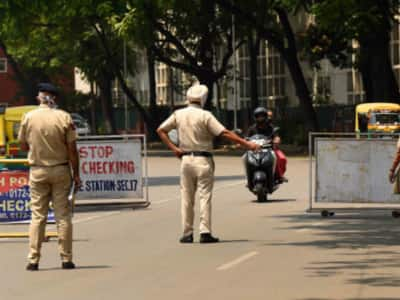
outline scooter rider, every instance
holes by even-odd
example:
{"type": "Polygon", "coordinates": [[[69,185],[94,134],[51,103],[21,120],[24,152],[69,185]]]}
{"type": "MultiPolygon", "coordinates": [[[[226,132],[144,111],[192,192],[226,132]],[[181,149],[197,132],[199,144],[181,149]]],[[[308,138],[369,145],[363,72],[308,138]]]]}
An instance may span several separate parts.
{"type": "Polygon", "coordinates": [[[254,110],[253,116],[254,114],[255,124],[249,127],[247,136],[250,137],[257,134],[263,135],[271,138],[273,144],[273,148],[276,155],[277,160],[276,165],[276,173],[275,171],[276,180],[280,183],[288,181],[284,176],[284,173],[286,170],[287,159],[283,153],[279,148],[280,141],[280,137],[274,132],[274,127],[272,123],[273,114],[271,110],[267,110],[267,109],[263,107],[259,107],[254,110]]]}
{"type": "Polygon", "coordinates": [[[268,110],[263,107],[259,107],[254,110],[254,111],[253,115],[256,123],[249,127],[247,136],[252,136],[256,134],[264,135],[268,137],[274,138],[274,134],[273,130],[272,121],[273,120],[268,117],[268,110]]]}

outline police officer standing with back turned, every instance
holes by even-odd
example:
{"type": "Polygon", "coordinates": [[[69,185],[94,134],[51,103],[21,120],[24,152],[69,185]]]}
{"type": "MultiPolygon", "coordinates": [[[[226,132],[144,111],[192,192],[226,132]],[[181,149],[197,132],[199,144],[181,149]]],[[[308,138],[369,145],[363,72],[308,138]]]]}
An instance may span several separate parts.
{"type": "Polygon", "coordinates": [[[49,201],[53,204],[58,234],[58,243],[63,269],[71,269],[75,268],[72,258],[72,208],[68,198],[73,180],[77,189],[81,184],[79,169],[79,159],[76,147],[76,131],[71,116],[64,111],[54,108],[58,91],[52,84],[44,83],[38,85],[39,92],[37,97],[39,108],[29,112],[23,117],[18,137],[23,150],[28,150],[28,160],[30,167],[30,174],[29,179],[32,217],[29,234],[29,243],[30,249],[28,257],[29,262],[26,268],[29,272],[38,270],[41,253],[41,246],[45,236],[45,229],[49,207],[49,201]]]}
{"type": "Polygon", "coordinates": [[[211,202],[214,179],[214,163],[211,151],[213,146],[213,141],[214,137],[219,136],[225,137],[233,142],[241,145],[245,148],[253,150],[259,150],[259,146],[251,142],[246,141],[227,129],[209,112],[202,109],[207,98],[208,90],[206,85],[194,84],[187,92],[188,107],[176,111],[165,121],[160,126],[157,131],[162,140],[175,154],[179,158],[181,158],[181,209],[182,215],[183,235],[179,242],[184,243],[193,243],[194,204],[196,191],[199,195],[200,207],[200,243],[215,243],[220,240],[212,235],[211,224],[211,202]],[[179,144],[178,147],[172,143],[168,136],[168,132],[174,129],[178,130],[179,144]]]}

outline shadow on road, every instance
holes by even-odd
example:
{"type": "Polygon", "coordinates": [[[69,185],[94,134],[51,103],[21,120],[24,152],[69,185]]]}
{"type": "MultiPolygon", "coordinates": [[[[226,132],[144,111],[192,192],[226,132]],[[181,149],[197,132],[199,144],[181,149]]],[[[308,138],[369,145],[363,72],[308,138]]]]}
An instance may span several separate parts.
{"type": "MultiPolygon", "coordinates": [[[[104,269],[108,269],[112,267],[107,265],[102,265],[84,266],[78,266],[80,265],[76,266],[75,270],[69,270],[67,271],[73,272],[76,270],[91,270],[104,269]]],[[[48,271],[63,270],[59,267],[54,267],[50,268],[40,268],[40,271],[48,271]]],[[[65,271],[64,269],[63,271],[65,271]]]]}
{"type": "Polygon", "coordinates": [[[270,204],[284,202],[294,202],[298,199],[294,199],[295,198],[291,199],[268,199],[268,201],[263,202],[259,202],[256,200],[252,200],[251,202],[259,204],[270,204]]]}
{"type": "Polygon", "coordinates": [[[252,242],[249,240],[245,239],[229,240],[225,240],[221,239],[219,243],[243,243],[252,242]]]}
{"type": "MultiPolygon", "coordinates": [[[[149,177],[148,182],[149,186],[166,186],[179,185],[180,183],[180,177],[178,176],[163,176],[161,177],[149,177]]],[[[241,175],[234,175],[232,176],[215,176],[215,180],[216,182],[221,181],[242,180],[246,179],[245,178],[245,176],[241,175]]]]}
{"type": "MultiPolygon", "coordinates": [[[[400,285],[400,276],[398,270],[400,266],[400,231],[399,220],[393,219],[388,213],[384,214],[376,212],[362,213],[353,212],[346,214],[339,214],[332,218],[323,218],[318,215],[287,215],[275,216],[286,222],[289,226],[277,230],[288,231],[297,230],[301,232],[307,232],[307,236],[303,238],[300,234],[296,240],[283,243],[268,243],[267,246],[282,246],[305,247],[323,250],[340,250],[339,259],[314,261],[305,268],[305,274],[310,277],[332,277],[344,273],[349,274],[351,278],[347,280],[347,284],[357,284],[380,287],[396,287],[400,285]]],[[[320,298],[300,299],[303,300],[316,300],[320,298]]],[[[376,298],[359,298],[364,299],[374,300],[376,298]]],[[[395,298],[379,298],[381,300],[395,298]]]]}

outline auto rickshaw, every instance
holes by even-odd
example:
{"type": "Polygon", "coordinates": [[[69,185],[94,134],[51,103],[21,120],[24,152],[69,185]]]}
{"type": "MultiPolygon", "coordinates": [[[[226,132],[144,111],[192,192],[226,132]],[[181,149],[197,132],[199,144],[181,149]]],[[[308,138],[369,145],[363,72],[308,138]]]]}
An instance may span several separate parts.
{"type": "Polygon", "coordinates": [[[400,133],[400,105],[395,103],[386,103],[382,102],[380,103],[365,103],[357,105],[355,113],[355,132],[360,133],[387,134],[400,133]]]}
{"type": "Polygon", "coordinates": [[[26,158],[27,153],[21,150],[19,145],[18,138],[18,133],[20,126],[21,121],[24,114],[39,107],[35,105],[20,106],[12,107],[7,107],[7,105],[2,105],[0,108],[0,159],[5,158],[26,158]]]}

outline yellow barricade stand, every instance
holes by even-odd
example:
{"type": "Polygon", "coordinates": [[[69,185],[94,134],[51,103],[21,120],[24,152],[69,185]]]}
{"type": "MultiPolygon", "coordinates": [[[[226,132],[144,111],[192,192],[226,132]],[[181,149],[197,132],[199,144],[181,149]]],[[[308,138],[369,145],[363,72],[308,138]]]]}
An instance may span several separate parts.
{"type": "MultiPolygon", "coordinates": [[[[5,166],[3,167],[9,166],[11,170],[14,170],[17,166],[17,169],[19,165],[21,167],[25,167],[25,168],[29,166],[28,161],[27,159],[0,159],[0,165],[5,166]]],[[[15,238],[25,238],[29,237],[29,233],[27,232],[0,232],[0,239],[3,238],[8,238],[6,239],[15,238]]],[[[51,238],[55,238],[58,237],[57,232],[51,232],[46,232],[45,235],[45,241],[47,241],[51,238]]],[[[0,178],[1,176],[1,170],[0,172],[0,178]]]]}

